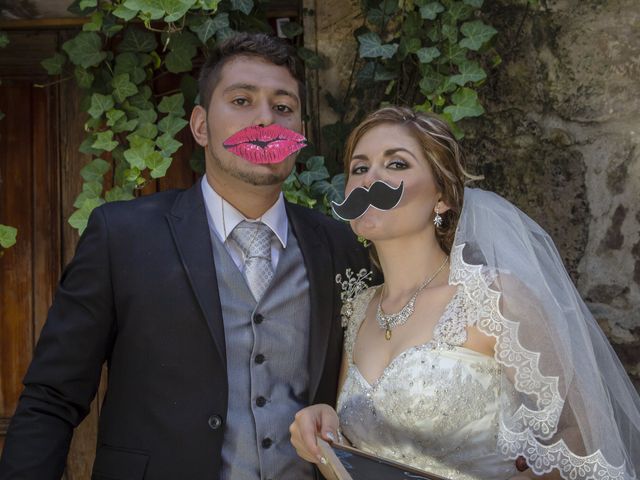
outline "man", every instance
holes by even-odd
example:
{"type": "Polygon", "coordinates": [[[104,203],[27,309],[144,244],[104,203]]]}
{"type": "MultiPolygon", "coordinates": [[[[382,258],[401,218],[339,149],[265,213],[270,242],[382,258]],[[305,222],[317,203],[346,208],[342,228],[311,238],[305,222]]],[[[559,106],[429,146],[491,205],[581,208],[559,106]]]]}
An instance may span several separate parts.
{"type": "Polygon", "coordinates": [[[96,209],[61,282],[24,382],[25,387],[8,433],[0,468],[0,479],[60,479],[73,429],[83,419],[96,392],[103,361],[109,365],[108,388],[101,412],[93,479],[302,479],[314,477],[310,466],[297,458],[289,442],[288,426],[297,410],[310,403],[334,403],[342,333],[338,319],[340,306],[335,274],[366,265],[365,257],[347,227],[317,213],[285,202],[279,189],[294,165],[295,154],[283,157],[302,131],[303,88],[287,45],[267,35],[240,34],[226,42],[203,68],[201,76],[201,104],[192,111],[191,128],[196,141],[206,149],[206,176],[189,190],[165,192],[131,201],[108,204],[96,209]],[[251,143],[247,137],[253,132],[278,132],[277,138],[251,143]],[[259,153],[275,148],[277,159],[259,153]],[[242,151],[259,149],[257,158],[242,151]]]}

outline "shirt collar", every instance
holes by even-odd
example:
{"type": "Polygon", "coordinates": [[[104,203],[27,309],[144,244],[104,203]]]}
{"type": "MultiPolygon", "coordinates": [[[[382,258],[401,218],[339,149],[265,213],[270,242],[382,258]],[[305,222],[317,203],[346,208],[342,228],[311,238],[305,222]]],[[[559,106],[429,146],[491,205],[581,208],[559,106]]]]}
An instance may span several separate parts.
{"type": "MultiPolygon", "coordinates": [[[[250,222],[255,221],[247,218],[227,201],[222,198],[210,185],[204,174],[201,181],[201,187],[207,211],[212,222],[213,230],[221,241],[225,242],[227,238],[236,226],[241,222],[246,220],[250,222]]],[[[276,201],[259,219],[271,229],[280,242],[284,249],[287,244],[288,222],[283,195],[281,192],[276,201]]]]}

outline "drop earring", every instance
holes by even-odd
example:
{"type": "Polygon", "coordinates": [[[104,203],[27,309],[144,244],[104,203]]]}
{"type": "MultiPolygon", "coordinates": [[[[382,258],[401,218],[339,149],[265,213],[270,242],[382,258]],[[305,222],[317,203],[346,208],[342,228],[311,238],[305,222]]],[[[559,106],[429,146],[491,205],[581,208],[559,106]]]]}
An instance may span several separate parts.
{"type": "Polygon", "coordinates": [[[439,212],[437,205],[434,210],[435,210],[435,216],[433,220],[434,225],[438,228],[442,227],[443,219],[439,212]]]}

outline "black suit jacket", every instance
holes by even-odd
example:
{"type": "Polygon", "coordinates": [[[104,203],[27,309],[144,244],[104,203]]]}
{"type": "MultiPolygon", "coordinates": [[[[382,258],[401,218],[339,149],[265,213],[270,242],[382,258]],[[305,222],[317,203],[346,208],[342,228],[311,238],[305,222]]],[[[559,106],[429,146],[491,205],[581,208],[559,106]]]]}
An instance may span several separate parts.
{"type": "MultiPolygon", "coordinates": [[[[94,479],[217,479],[227,410],[228,383],[226,365],[226,346],[209,230],[199,182],[189,190],[164,192],[129,202],[109,203],[95,210],[78,245],[75,257],[65,270],[24,382],[25,386],[7,436],[0,467],[0,479],[59,479],[62,474],[73,430],[87,414],[98,385],[102,365],[106,359],[109,368],[107,393],[101,409],[94,479]]],[[[350,267],[358,269],[369,265],[365,255],[347,226],[311,210],[287,204],[287,213],[302,252],[310,283],[310,349],[308,365],[310,376],[309,403],[334,403],[343,337],[339,319],[340,300],[335,275],[350,267]]]]}

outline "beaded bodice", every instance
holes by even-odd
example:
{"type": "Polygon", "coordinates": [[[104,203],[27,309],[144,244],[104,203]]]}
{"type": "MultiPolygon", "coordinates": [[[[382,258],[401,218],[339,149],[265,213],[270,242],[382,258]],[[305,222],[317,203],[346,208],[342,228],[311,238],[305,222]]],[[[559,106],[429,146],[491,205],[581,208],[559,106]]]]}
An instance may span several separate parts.
{"type": "Polygon", "coordinates": [[[359,328],[364,318],[366,309],[377,289],[369,288],[358,295],[353,302],[353,313],[345,334],[345,352],[348,362],[348,372],[338,400],[338,412],[343,432],[357,448],[456,480],[506,479],[515,474],[514,461],[503,458],[497,450],[498,415],[503,371],[493,358],[463,347],[467,337],[467,326],[475,323],[474,311],[463,290],[459,287],[434,329],[432,341],[408,349],[392,360],[373,384],[368,383],[353,362],[353,349],[359,328]]]}

